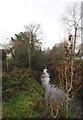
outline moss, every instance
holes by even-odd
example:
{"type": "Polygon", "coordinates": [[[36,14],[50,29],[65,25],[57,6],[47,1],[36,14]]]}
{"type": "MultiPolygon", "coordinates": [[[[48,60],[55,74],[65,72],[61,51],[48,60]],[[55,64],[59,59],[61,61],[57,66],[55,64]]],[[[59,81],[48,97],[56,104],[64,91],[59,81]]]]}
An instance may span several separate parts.
{"type": "MultiPolygon", "coordinates": [[[[45,101],[43,95],[44,97],[44,91],[41,85],[37,83],[35,79],[33,77],[29,76],[27,76],[27,74],[23,76],[25,77],[19,75],[17,78],[17,75],[15,76],[14,77],[12,80],[10,79],[11,82],[8,82],[7,80],[7,85],[5,89],[6,90],[2,92],[9,93],[11,90],[11,94],[8,94],[12,97],[7,97],[9,98],[5,101],[3,101],[3,118],[20,118],[18,117],[24,118],[28,117],[31,118],[38,117],[42,117],[43,113],[44,115],[45,105],[45,101]],[[10,87],[8,89],[8,83],[10,87]],[[16,89],[20,87],[22,88],[20,89],[16,89]],[[15,93],[20,93],[16,95],[15,94],[15,93]],[[10,85],[11,83],[11,87],[10,85]]],[[[5,79],[5,83],[6,85],[6,81],[5,79]]],[[[7,95],[5,94],[6,95],[5,97],[5,99],[7,95]]]]}
{"type": "Polygon", "coordinates": [[[22,118],[27,117],[36,117],[40,115],[38,114],[42,114],[38,111],[43,111],[43,109],[45,102],[42,98],[40,94],[37,94],[36,90],[35,92],[35,88],[33,93],[33,91],[31,92],[24,92],[26,91],[21,92],[19,96],[15,97],[13,97],[13,98],[8,101],[10,102],[4,103],[3,104],[3,117],[9,117],[7,118],[16,117],[24,117],[22,118]]]}

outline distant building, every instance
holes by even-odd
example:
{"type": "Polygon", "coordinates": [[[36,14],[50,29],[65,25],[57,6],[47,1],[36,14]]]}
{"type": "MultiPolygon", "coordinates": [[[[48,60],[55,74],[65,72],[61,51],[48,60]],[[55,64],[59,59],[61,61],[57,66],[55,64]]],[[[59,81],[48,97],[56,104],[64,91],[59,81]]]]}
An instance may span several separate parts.
{"type": "Polygon", "coordinates": [[[14,47],[13,46],[12,44],[8,44],[4,45],[5,44],[0,44],[0,49],[5,49],[3,50],[10,48],[14,47]]]}
{"type": "MultiPolygon", "coordinates": [[[[12,44],[8,44],[6,45],[0,44],[0,49],[3,50],[1,49],[5,50],[9,48],[12,48],[14,46],[12,44]]],[[[7,59],[11,59],[12,57],[12,53],[6,53],[6,57],[7,59]]]]}
{"type": "Polygon", "coordinates": [[[0,49],[6,49],[6,45],[4,45],[0,44],[0,49]]]}
{"type": "Polygon", "coordinates": [[[6,59],[11,59],[12,58],[12,54],[10,53],[8,54],[6,54],[6,59]]]}

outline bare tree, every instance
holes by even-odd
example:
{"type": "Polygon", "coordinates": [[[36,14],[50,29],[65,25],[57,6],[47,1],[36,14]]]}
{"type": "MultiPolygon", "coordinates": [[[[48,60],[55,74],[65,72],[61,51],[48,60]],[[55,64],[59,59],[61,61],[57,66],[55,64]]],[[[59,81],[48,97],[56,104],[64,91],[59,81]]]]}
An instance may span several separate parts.
{"type": "Polygon", "coordinates": [[[20,34],[15,34],[15,38],[10,37],[12,38],[11,39],[13,43],[13,48],[15,49],[17,57],[21,54],[19,53],[25,52],[23,53],[27,53],[28,61],[28,65],[30,70],[31,68],[31,64],[32,66],[31,60],[32,62],[32,56],[34,52],[34,50],[40,50],[41,48],[41,43],[42,45],[41,40],[42,39],[38,37],[39,35],[40,25],[38,24],[33,24],[24,26],[25,27],[25,31],[23,32],[18,33],[20,34]]]}
{"type": "Polygon", "coordinates": [[[39,37],[40,35],[40,24],[35,24],[37,25],[33,24],[30,24],[32,25],[26,25],[24,26],[25,28],[29,33],[30,40],[31,44],[31,49],[33,49],[39,47],[40,49],[41,45],[41,37],[39,37]]]}
{"type": "MultiPolygon", "coordinates": [[[[81,26],[81,14],[80,12],[81,10],[77,8],[80,8],[80,5],[77,3],[73,3],[70,8],[70,5],[68,9],[67,7],[66,14],[62,19],[64,22],[67,28],[69,36],[68,34],[68,39],[65,43],[64,41],[64,58],[61,64],[60,65],[61,69],[62,68],[60,72],[61,76],[60,83],[62,88],[65,89],[66,93],[67,93],[66,106],[67,111],[68,111],[69,101],[70,100],[75,96],[73,96],[71,98],[71,99],[70,98],[71,92],[73,88],[73,82],[75,78],[76,80],[76,75],[75,71],[76,67],[75,68],[76,60],[76,56],[79,52],[79,49],[76,54],[76,44],[80,35],[79,33],[80,33],[81,28],[80,24],[81,26]]],[[[68,114],[66,114],[67,119],[68,118],[68,114]]],[[[75,94],[71,94],[73,95],[74,95],[75,94]]],[[[76,89],[75,91],[77,91],[76,89]]],[[[72,92],[74,93],[76,92],[72,92]]],[[[80,66],[79,67],[80,69],[80,66]]],[[[80,86],[79,87],[80,89],[80,86]]]]}

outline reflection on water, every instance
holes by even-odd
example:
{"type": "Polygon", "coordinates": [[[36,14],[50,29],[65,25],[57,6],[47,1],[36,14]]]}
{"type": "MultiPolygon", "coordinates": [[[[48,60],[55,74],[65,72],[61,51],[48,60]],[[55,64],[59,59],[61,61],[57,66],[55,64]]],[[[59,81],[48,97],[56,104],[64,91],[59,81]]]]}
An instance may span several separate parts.
{"type": "Polygon", "coordinates": [[[62,103],[65,101],[66,97],[66,93],[56,86],[52,84],[48,83],[50,82],[50,74],[48,73],[46,67],[43,71],[41,78],[41,81],[43,86],[45,90],[45,97],[46,99],[50,98],[51,99],[59,102],[62,103]]]}
{"type": "MultiPolygon", "coordinates": [[[[44,86],[45,92],[45,99],[48,99],[56,101],[63,105],[66,99],[66,93],[55,85],[51,84],[50,83],[50,74],[48,73],[46,67],[43,71],[43,72],[41,76],[41,81],[43,88],[44,86]]],[[[69,102],[70,108],[69,108],[71,112],[77,113],[76,114],[77,118],[79,116],[80,118],[81,114],[80,115],[81,111],[81,105],[80,100],[74,97],[74,99],[73,99],[69,102]]]]}

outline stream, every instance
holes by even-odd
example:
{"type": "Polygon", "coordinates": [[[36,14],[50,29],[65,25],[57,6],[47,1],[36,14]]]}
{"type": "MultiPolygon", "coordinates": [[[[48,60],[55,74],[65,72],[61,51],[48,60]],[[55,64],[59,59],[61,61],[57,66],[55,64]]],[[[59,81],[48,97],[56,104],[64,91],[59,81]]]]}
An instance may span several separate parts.
{"type": "MultiPolygon", "coordinates": [[[[41,77],[41,81],[42,85],[45,90],[45,99],[53,100],[60,103],[62,105],[64,105],[66,101],[67,94],[62,90],[58,87],[56,86],[58,85],[54,85],[50,83],[51,79],[50,80],[50,75],[47,70],[47,68],[45,68],[42,73],[41,77]]],[[[69,102],[69,110],[74,113],[75,113],[77,118],[81,118],[81,100],[75,97],[69,102]]]]}

